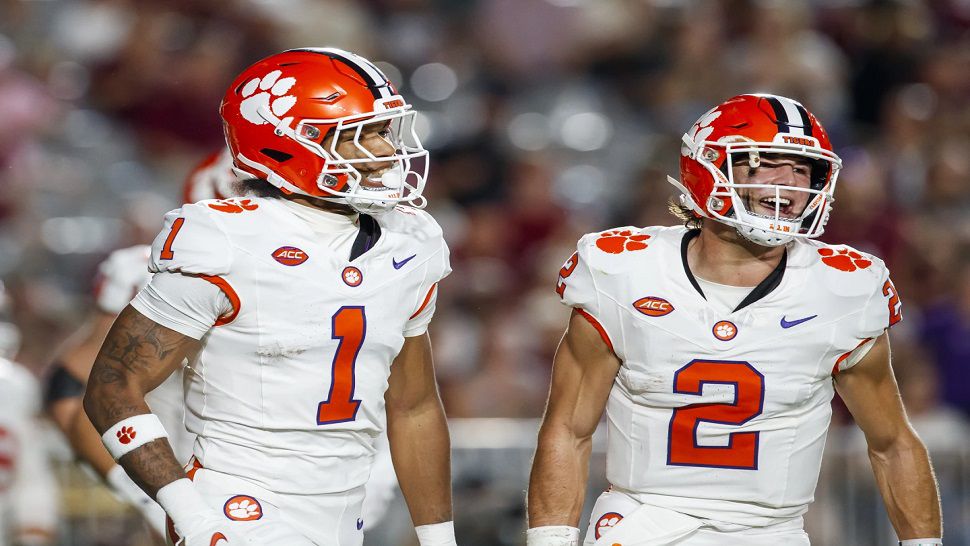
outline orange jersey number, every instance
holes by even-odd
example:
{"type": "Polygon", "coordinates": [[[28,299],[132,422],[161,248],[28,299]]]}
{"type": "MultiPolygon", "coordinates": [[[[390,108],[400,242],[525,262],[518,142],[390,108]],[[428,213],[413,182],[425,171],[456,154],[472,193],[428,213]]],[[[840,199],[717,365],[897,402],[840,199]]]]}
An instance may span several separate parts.
{"type": "Polygon", "coordinates": [[[889,315],[889,326],[894,325],[902,319],[901,310],[901,302],[897,290],[890,280],[887,279],[884,284],[882,290],[883,295],[889,297],[888,303],[889,315]]]}
{"type": "Polygon", "coordinates": [[[341,308],[332,316],[332,339],[338,339],[339,343],[332,362],[332,379],[328,398],[318,404],[317,425],[340,423],[354,420],[361,400],[354,400],[356,360],[365,337],[366,323],[364,308],[360,306],[346,306],[341,308]]]}
{"type": "Polygon", "coordinates": [[[722,384],[733,385],[735,398],[733,403],[699,403],[674,409],[670,422],[667,465],[727,468],[758,470],[758,456],[759,432],[732,433],[727,446],[697,446],[696,430],[702,422],[732,425],[741,425],[762,413],[764,401],[764,376],[747,362],[694,360],[676,372],[674,379],[674,393],[701,395],[704,384],[722,384]]]}
{"type": "Polygon", "coordinates": [[[184,223],[184,218],[180,217],[174,220],[169,234],[160,253],[160,259],[165,260],[170,260],[174,258],[174,251],[172,250],[172,246],[176,237],[184,223]]]}
{"type": "Polygon", "coordinates": [[[556,291],[562,299],[566,288],[565,279],[570,276],[578,265],[578,252],[576,252],[565,262],[559,273],[559,279],[557,283],[556,291]]]}

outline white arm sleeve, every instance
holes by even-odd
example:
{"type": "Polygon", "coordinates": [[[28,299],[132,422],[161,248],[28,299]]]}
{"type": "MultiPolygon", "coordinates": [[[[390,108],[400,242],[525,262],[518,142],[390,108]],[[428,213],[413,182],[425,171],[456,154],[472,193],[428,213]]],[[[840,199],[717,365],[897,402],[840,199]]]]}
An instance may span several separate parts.
{"type": "Polygon", "coordinates": [[[213,326],[220,316],[230,313],[234,310],[229,299],[218,286],[201,277],[164,271],[155,274],[149,284],[139,292],[131,302],[132,307],[155,322],[192,338],[201,339],[213,326]]]}

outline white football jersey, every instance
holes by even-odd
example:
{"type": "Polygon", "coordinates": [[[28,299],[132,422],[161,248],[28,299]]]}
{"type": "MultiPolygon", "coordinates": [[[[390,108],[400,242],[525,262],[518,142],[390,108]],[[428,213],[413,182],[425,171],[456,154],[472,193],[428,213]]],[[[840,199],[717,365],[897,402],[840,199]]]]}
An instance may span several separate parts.
{"type": "Polygon", "coordinates": [[[799,240],[788,245],[785,261],[733,311],[707,302],[686,266],[686,243],[691,237],[685,227],[627,227],[584,236],[561,271],[557,289],[565,304],[577,308],[598,328],[622,363],[607,404],[608,432],[607,477],[611,484],[640,501],[708,519],[748,526],[764,526],[803,514],[813,499],[834,395],[832,375],[855,364],[859,357],[886,328],[900,319],[900,302],[882,260],[846,247],[799,240]]]}
{"type": "Polygon", "coordinates": [[[28,370],[11,361],[0,358],[0,545],[12,544],[11,535],[25,529],[36,529],[52,534],[56,532],[59,510],[58,490],[39,428],[37,417],[41,407],[41,397],[38,383],[28,370]]]}
{"type": "MultiPolygon", "coordinates": [[[[118,314],[127,306],[132,298],[153,278],[148,266],[151,249],[148,245],[136,245],[131,247],[115,250],[99,266],[99,273],[95,291],[96,304],[104,313],[118,314]]],[[[184,425],[184,408],[182,390],[183,373],[181,368],[146,396],[146,401],[152,410],[159,418],[169,435],[169,441],[179,461],[183,463],[188,462],[194,440],[194,434],[189,434],[184,425]]]]}
{"type": "Polygon", "coordinates": [[[314,210],[278,199],[239,198],[186,205],[166,215],[165,226],[152,248],[152,271],[197,275],[220,287],[234,307],[202,336],[202,348],[193,361],[186,387],[187,427],[198,435],[194,453],[204,468],[245,478],[276,493],[316,494],[341,492],[363,486],[370,470],[375,439],[385,427],[384,398],[391,365],[407,337],[424,333],[433,310],[435,286],[450,271],[447,248],[440,228],[426,212],[401,206],[377,218],[381,235],[366,252],[350,261],[350,247],[363,239],[350,219],[344,221],[349,228],[330,234],[314,230],[306,215],[314,210]]]}

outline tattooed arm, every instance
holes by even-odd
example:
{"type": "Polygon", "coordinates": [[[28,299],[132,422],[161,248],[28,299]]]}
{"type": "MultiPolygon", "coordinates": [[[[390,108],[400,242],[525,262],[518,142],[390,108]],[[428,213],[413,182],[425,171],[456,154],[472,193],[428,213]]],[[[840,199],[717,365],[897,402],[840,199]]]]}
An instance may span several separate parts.
{"type": "MultiPolygon", "coordinates": [[[[198,341],[160,325],[145,317],[129,305],[122,311],[109,332],[93,366],[83,401],[85,411],[101,435],[119,421],[151,412],[144,400],[144,396],[159,385],[181,365],[182,360],[199,349],[198,341]]],[[[159,438],[126,454],[118,461],[137,484],[153,498],[161,487],[186,476],[166,438],[159,438]]]]}

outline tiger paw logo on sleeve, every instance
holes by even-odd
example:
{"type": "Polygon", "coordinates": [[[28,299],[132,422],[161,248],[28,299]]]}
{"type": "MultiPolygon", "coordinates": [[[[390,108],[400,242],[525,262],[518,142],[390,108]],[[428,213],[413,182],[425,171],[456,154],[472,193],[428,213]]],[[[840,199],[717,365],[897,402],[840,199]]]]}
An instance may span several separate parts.
{"type": "Polygon", "coordinates": [[[822,256],[821,261],[829,266],[842,271],[849,272],[865,269],[872,265],[872,261],[860,253],[847,248],[835,249],[826,247],[818,249],[818,253],[822,256]]]}
{"type": "Polygon", "coordinates": [[[206,204],[209,208],[223,213],[234,214],[255,210],[260,206],[255,202],[249,199],[230,198],[206,204]]]}
{"type": "Polygon", "coordinates": [[[646,249],[648,246],[645,242],[650,239],[650,235],[636,234],[631,230],[609,230],[600,234],[595,243],[598,248],[606,253],[615,254],[619,254],[626,251],[634,251],[646,249]]]}

